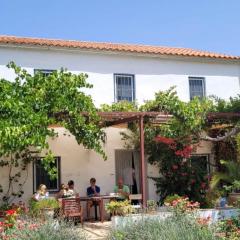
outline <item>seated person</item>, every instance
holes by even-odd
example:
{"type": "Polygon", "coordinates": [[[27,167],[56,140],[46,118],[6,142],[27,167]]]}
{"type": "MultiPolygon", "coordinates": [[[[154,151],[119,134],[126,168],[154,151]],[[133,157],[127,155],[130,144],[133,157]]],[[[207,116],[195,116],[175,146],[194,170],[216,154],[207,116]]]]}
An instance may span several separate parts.
{"type": "Polygon", "coordinates": [[[130,190],[128,186],[126,185],[124,185],[123,180],[124,179],[120,178],[119,177],[117,185],[114,188],[114,192],[118,194],[119,195],[118,200],[125,201],[123,200],[127,200],[130,194],[130,190]]]}
{"type": "MultiPolygon", "coordinates": [[[[95,178],[91,178],[90,181],[90,187],[87,188],[87,196],[90,197],[95,197],[100,196],[100,187],[96,185],[96,180],[95,178]]],[[[102,203],[100,199],[96,199],[92,198],[94,199],[88,201],[87,204],[87,215],[89,218],[90,214],[90,210],[92,206],[96,206],[99,205],[100,210],[100,214],[102,211],[102,207],[103,207],[101,203],[102,203]]]]}
{"type": "Polygon", "coordinates": [[[49,193],[48,193],[46,185],[42,184],[40,184],[37,191],[33,196],[32,198],[34,199],[32,200],[39,201],[43,199],[45,199],[49,197],[49,193]]]}
{"type": "Polygon", "coordinates": [[[66,191],[64,197],[79,197],[79,195],[74,188],[74,182],[75,181],[71,180],[69,181],[68,182],[68,186],[67,184],[66,191]]]}
{"type": "Polygon", "coordinates": [[[60,187],[60,191],[57,193],[55,197],[57,198],[55,199],[63,198],[67,195],[66,194],[67,189],[66,191],[67,187],[65,186],[66,185],[62,183],[60,187]]]}

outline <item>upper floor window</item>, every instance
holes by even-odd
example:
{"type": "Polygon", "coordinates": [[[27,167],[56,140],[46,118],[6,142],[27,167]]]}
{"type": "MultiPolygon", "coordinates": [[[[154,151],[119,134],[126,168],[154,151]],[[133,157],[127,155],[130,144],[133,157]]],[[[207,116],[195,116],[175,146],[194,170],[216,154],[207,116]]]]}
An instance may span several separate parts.
{"type": "Polygon", "coordinates": [[[34,69],[34,74],[37,72],[41,72],[45,77],[51,74],[54,70],[46,69],[34,69]]]}
{"type": "Polygon", "coordinates": [[[50,192],[54,192],[59,191],[60,187],[60,157],[55,157],[55,159],[51,166],[51,167],[55,167],[57,170],[57,178],[53,179],[51,179],[49,175],[45,169],[41,160],[42,158],[38,157],[33,163],[33,191],[36,192],[40,184],[43,184],[47,186],[47,188],[50,192]]]}
{"type": "Polygon", "coordinates": [[[191,100],[195,97],[197,97],[202,98],[206,96],[205,87],[205,78],[201,77],[189,77],[189,84],[190,96],[190,100],[191,100]]]}
{"type": "Polygon", "coordinates": [[[115,94],[115,100],[116,102],[124,100],[132,102],[133,101],[135,101],[135,84],[134,75],[122,74],[114,74],[114,78],[115,94]]]}

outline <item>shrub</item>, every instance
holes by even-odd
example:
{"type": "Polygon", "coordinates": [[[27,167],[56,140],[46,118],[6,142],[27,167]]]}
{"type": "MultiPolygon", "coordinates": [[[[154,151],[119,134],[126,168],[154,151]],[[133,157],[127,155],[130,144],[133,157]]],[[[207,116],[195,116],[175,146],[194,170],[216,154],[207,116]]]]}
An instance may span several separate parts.
{"type": "Polygon", "coordinates": [[[198,224],[192,219],[185,216],[180,217],[170,217],[164,220],[159,218],[159,220],[155,219],[150,220],[150,219],[142,221],[135,223],[133,222],[131,223],[113,230],[108,239],[123,240],[146,240],[144,239],[153,240],[215,240],[217,239],[212,231],[208,227],[202,226],[198,224]]]}
{"type": "Polygon", "coordinates": [[[65,223],[60,224],[54,220],[42,223],[37,223],[27,220],[29,221],[18,221],[18,222],[15,227],[7,230],[7,231],[0,233],[0,239],[15,240],[55,240],[81,240],[86,239],[84,234],[81,228],[73,228],[73,226],[65,223]]]}
{"type": "Polygon", "coordinates": [[[232,217],[232,218],[219,221],[217,224],[217,231],[223,235],[224,237],[223,239],[233,240],[237,240],[240,239],[240,218],[238,217],[232,217]]]}
{"type": "Polygon", "coordinates": [[[181,198],[182,197],[177,194],[173,194],[175,195],[170,195],[165,198],[164,203],[165,205],[170,204],[175,200],[177,200],[181,198]]]}
{"type": "Polygon", "coordinates": [[[187,197],[183,197],[175,196],[177,197],[173,197],[166,202],[165,201],[165,205],[169,207],[175,214],[182,214],[188,212],[192,212],[196,210],[200,207],[200,204],[197,202],[189,201],[189,198],[187,197]]]}
{"type": "Polygon", "coordinates": [[[148,200],[147,203],[147,210],[151,212],[152,211],[156,211],[157,207],[157,202],[154,200],[148,200]]]}

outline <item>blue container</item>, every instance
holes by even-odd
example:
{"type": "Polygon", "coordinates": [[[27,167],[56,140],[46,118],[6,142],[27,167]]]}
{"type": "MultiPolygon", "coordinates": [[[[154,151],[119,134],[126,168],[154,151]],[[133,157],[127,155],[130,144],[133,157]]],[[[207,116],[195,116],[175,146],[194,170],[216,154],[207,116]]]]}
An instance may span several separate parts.
{"type": "Polygon", "coordinates": [[[222,208],[226,207],[227,201],[226,197],[221,197],[223,198],[220,198],[219,204],[221,208],[222,208]]]}

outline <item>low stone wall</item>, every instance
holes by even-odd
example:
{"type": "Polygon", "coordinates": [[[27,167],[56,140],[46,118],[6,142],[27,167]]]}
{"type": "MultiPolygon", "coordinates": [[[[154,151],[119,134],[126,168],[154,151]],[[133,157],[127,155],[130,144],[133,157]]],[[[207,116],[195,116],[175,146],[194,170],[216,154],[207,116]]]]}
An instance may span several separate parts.
{"type": "MultiPolygon", "coordinates": [[[[115,216],[111,218],[113,228],[115,228],[121,226],[125,226],[129,224],[148,219],[164,219],[172,215],[172,212],[160,208],[160,210],[154,213],[150,214],[133,214],[126,216],[115,216]]],[[[197,213],[197,217],[203,218],[207,219],[208,217],[210,219],[209,223],[214,223],[220,220],[227,219],[233,217],[239,216],[240,214],[240,209],[232,208],[220,208],[218,209],[200,209],[197,213]]]]}

